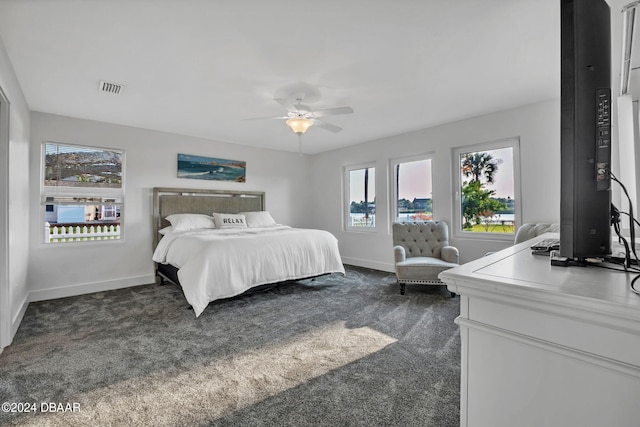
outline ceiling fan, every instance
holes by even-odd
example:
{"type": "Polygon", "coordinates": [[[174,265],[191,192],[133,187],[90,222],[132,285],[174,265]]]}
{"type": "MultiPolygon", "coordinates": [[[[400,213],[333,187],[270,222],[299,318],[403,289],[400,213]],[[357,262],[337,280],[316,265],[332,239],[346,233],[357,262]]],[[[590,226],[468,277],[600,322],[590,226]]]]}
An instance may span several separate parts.
{"type": "Polygon", "coordinates": [[[302,98],[296,98],[297,104],[291,104],[288,100],[280,98],[273,99],[288,110],[287,115],[274,117],[264,117],[245,119],[246,120],[279,119],[284,119],[293,132],[299,135],[303,134],[312,125],[316,125],[321,128],[335,133],[340,132],[343,128],[325,121],[322,117],[332,115],[350,114],[354,112],[352,108],[347,106],[318,110],[314,111],[309,106],[302,104],[302,98]]]}

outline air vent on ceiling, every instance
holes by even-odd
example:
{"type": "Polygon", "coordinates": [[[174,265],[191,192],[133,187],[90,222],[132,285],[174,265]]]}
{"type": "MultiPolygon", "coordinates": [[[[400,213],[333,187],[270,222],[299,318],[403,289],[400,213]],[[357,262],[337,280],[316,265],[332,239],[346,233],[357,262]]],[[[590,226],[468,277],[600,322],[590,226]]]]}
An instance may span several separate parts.
{"type": "Polygon", "coordinates": [[[114,94],[118,94],[124,89],[124,85],[117,84],[104,81],[100,81],[99,90],[105,92],[114,94]]]}

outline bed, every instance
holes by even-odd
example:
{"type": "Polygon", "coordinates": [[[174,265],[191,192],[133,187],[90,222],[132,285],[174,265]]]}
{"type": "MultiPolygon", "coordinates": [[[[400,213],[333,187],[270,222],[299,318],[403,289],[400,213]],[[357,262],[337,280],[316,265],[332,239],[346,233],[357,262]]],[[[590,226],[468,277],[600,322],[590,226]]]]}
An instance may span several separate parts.
{"type": "Polygon", "coordinates": [[[294,228],[276,223],[265,208],[265,194],[261,192],[243,192],[197,189],[171,188],[153,188],[154,255],[157,275],[181,286],[186,299],[198,317],[212,301],[233,297],[264,285],[309,278],[332,273],[345,273],[338,249],[337,239],[329,232],[321,230],[294,228]]]}

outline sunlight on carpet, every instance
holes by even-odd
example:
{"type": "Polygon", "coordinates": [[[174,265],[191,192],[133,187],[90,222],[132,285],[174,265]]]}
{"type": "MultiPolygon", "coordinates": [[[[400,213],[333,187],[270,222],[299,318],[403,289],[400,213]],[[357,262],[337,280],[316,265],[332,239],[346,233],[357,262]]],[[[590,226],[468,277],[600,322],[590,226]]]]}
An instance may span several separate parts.
{"type": "Polygon", "coordinates": [[[16,425],[49,425],[53,426],[94,425],[153,425],[172,426],[204,423],[249,406],[381,350],[397,340],[367,327],[349,329],[344,322],[336,322],[273,346],[260,348],[208,362],[177,373],[159,371],[143,377],[134,378],[77,396],[69,402],[79,402],[80,412],[41,414],[33,417],[16,419],[16,425]]]}

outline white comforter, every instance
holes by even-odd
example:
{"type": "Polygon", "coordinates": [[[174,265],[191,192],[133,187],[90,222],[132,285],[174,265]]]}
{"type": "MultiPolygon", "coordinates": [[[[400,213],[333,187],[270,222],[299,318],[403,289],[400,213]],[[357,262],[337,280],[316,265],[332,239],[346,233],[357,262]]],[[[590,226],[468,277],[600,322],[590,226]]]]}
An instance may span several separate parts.
{"type": "Polygon", "coordinates": [[[337,240],[331,233],[320,230],[291,228],[286,225],[266,228],[219,229],[195,230],[169,233],[161,239],[153,255],[153,260],[159,263],[170,264],[178,268],[178,277],[186,298],[193,308],[197,317],[206,308],[210,301],[235,296],[255,286],[287,280],[309,277],[328,273],[345,272],[339,253],[337,240]]]}

